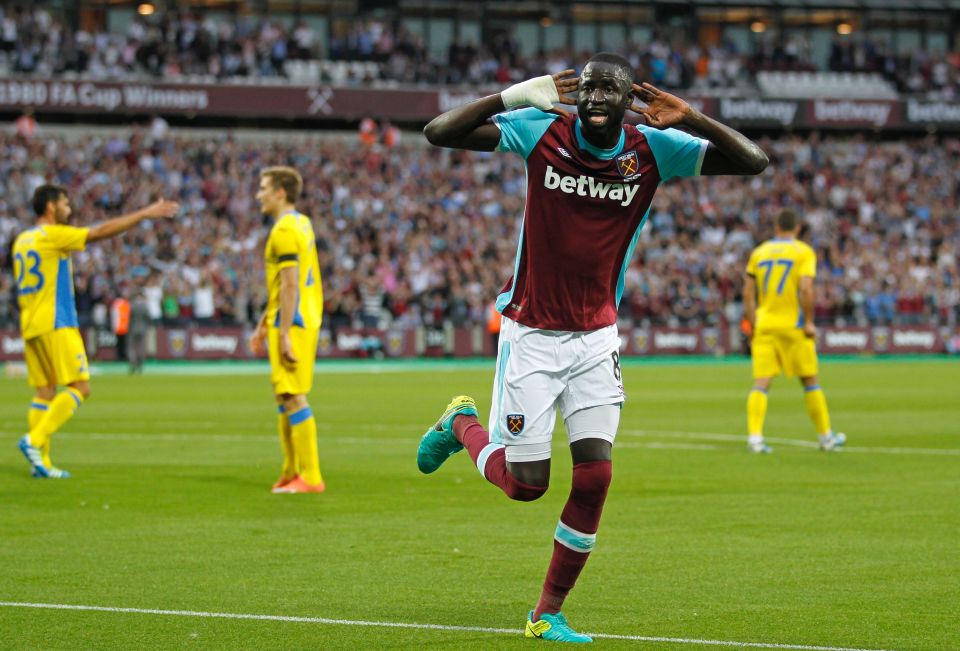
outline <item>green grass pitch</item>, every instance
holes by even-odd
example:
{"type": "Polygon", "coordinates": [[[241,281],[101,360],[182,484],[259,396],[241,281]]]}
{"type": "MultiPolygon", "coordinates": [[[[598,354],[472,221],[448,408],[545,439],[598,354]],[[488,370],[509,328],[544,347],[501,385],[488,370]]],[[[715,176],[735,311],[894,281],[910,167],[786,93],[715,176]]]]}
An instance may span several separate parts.
{"type": "MultiPolygon", "coordinates": [[[[531,649],[519,631],[539,592],[551,549],[552,533],[569,488],[570,465],[562,425],[557,426],[552,488],[540,502],[513,504],[480,477],[464,452],[431,476],[420,476],[414,463],[418,439],[455,393],[472,393],[487,415],[494,364],[386,365],[383,373],[361,372],[350,366],[321,366],[310,399],[318,421],[321,461],[329,491],[323,495],[270,495],[280,462],[266,368],[262,373],[177,375],[152,366],[144,377],[95,376],[92,398],[54,440],[54,460],[76,476],[65,482],[33,480],[14,443],[23,430],[30,393],[22,379],[0,379],[0,601],[342,619],[354,624],[238,619],[0,606],[0,649],[531,649]],[[369,626],[355,622],[387,622],[512,629],[519,633],[369,626]]],[[[596,648],[686,649],[737,648],[703,641],[864,649],[957,650],[960,640],[960,363],[950,360],[826,361],[821,376],[836,429],[847,432],[849,449],[833,455],[817,451],[798,383],[779,379],[771,390],[767,427],[774,455],[749,455],[742,437],[749,370],[747,363],[629,363],[623,367],[628,396],[614,457],[614,477],[594,553],[564,610],[579,630],[613,635],[682,638],[689,641],[597,639],[596,648]]]]}

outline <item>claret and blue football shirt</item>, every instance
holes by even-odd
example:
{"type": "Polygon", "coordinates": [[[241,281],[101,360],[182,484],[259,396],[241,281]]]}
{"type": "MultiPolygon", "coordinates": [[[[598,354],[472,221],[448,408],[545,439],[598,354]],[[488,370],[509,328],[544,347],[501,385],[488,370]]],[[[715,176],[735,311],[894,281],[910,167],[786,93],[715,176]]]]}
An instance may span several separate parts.
{"type": "Polygon", "coordinates": [[[497,309],[504,315],[527,326],[551,330],[576,331],[595,330],[616,323],[617,307],[623,293],[624,277],[657,187],[672,177],[698,176],[708,142],[677,130],[624,124],[618,144],[610,150],[599,149],[585,140],[576,114],[556,115],[532,107],[496,115],[493,122],[502,130],[498,151],[513,152],[525,157],[527,176],[526,205],[513,275],[497,298],[497,309]]]}

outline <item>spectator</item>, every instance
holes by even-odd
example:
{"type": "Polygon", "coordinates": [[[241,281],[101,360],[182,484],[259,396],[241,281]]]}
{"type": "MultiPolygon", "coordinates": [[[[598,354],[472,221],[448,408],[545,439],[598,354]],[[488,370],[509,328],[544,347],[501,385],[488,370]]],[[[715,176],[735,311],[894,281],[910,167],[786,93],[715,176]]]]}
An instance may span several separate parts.
{"type": "Polygon", "coordinates": [[[160,321],[163,315],[163,310],[162,306],[163,298],[163,288],[160,279],[160,273],[155,271],[151,273],[148,279],[145,283],[142,292],[147,310],[148,317],[152,323],[156,323],[160,321]]]}
{"type": "Polygon", "coordinates": [[[205,272],[200,280],[194,288],[193,293],[193,316],[200,324],[208,324],[214,319],[216,312],[215,308],[214,285],[210,272],[205,272]]]}
{"type": "Polygon", "coordinates": [[[32,108],[27,108],[21,116],[14,122],[14,133],[22,138],[26,140],[31,140],[38,134],[40,130],[32,108]]]}
{"type": "Polygon", "coordinates": [[[123,360],[127,360],[127,335],[129,331],[130,315],[130,303],[126,297],[126,289],[122,294],[116,297],[112,302],[110,308],[110,319],[111,329],[116,338],[116,348],[118,359],[123,360]]]}
{"type": "Polygon", "coordinates": [[[148,301],[144,290],[138,287],[130,306],[130,318],[127,347],[127,357],[129,361],[131,374],[140,374],[146,357],[147,345],[147,337],[152,320],[149,312],[148,301]]]}

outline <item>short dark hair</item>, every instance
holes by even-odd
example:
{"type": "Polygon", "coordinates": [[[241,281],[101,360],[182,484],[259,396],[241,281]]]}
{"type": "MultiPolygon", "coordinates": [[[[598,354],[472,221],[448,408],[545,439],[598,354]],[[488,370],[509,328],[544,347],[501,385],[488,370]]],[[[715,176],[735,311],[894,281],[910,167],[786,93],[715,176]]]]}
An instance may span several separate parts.
{"type": "Polygon", "coordinates": [[[34,192],[32,199],[32,205],[37,217],[42,216],[46,211],[47,204],[50,202],[55,202],[59,200],[61,196],[65,196],[67,192],[66,188],[56,185],[46,184],[38,187],[34,192]]]}
{"type": "Polygon", "coordinates": [[[287,166],[275,166],[266,168],[261,171],[260,176],[268,179],[272,187],[276,189],[283,189],[286,195],[288,202],[295,203],[298,199],[303,189],[303,181],[301,176],[294,168],[287,166]]]}
{"type": "Polygon", "coordinates": [[[778,215],[776,221],[777,228],[782,231],[791,231],[797,228],[800,222],[799,217],[795,211],[789,208],[784,208],[778,215]]]}
{"type": "Polygon", "coordinates": [[[625,78],[628,84],[632,84],[635,80],[635,75],[634,68],[627,59],[620,55],[610,52],[601,52],[594,55],[589,59],[588,63],[605,63],[614,65],[625,78]]]}

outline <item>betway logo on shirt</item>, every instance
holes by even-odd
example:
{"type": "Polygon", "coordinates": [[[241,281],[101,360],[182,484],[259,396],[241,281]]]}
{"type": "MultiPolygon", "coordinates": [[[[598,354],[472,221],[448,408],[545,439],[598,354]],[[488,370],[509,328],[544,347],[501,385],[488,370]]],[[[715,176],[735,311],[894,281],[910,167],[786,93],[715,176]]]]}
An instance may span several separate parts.
{"type": "Polygon", "coordinates": [[[563,176],[554,170],[553,166],[547,165],[544,181],[545,188],[549,190],[558,189],[567,194],[575,194],[579,196],[606,199],[619,202],[621,206],[626,207],[630,205],[640,188],[636,185],[617,183],[608,183],[599,181],[595,178],[582,175],[578,176],[563,176]]]}

